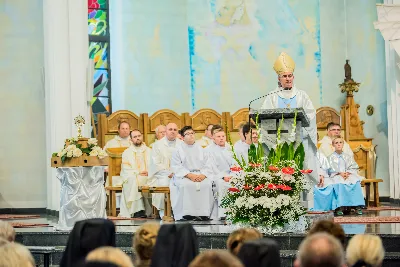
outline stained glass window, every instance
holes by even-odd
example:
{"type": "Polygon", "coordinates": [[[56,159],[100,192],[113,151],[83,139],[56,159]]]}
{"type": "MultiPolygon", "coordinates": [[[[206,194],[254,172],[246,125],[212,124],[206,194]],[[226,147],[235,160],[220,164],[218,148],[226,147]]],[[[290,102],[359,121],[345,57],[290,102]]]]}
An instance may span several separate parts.
{"type": "Polygon", "coordinates": [[[109,54],[110,49],[109,44],[110,44],[109,17],[108,0],[88,0],[88,24],[89,46],[89,57],[94,60],[94,75],[93,79],[94,89],[93,87],[92,109],[95,116],[95,120],[97,123],[97,114],[102,113],[111,114],[111,87],[110,78],[111,76],[109,54]]]}

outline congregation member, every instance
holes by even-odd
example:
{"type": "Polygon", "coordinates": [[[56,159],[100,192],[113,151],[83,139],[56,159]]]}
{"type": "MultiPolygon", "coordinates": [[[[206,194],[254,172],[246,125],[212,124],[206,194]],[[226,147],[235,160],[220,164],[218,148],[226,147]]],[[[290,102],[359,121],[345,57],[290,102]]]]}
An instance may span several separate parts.
{"type": "Polygon", "coordinates": [[[147,185],[149,164],[151,155],[151,149],[146,146],[143,141],[143,134],[138,130],[134,130],[130,133],[132,145],[123,152],[120,176],[121,176],[123,182],[122,187],[122,192],[119,217],[123,217],[144,218],[152,212],[151,206],[147,203],[147,199],[143,198],[142,193],[137,190],[139,186],[147,185]]]}
{"type": "Polygon", "coordinates": [[[237,257],[234,256],[228,252],[224,250],[209,250],[204,252],[203,252],[196,257],[190,264],[189,267],[244,267],[244,266],[237,257]]]}
{"type": "Polygon", "coordinates": [[[204,135],[201,138],[201,139],[196,142],[200,145],[200,146],[204,148],[211,144],[213,142],[211,128],[212,130],[213,124],[210,124],[206,127],[204,135]]]}
{"type": "MultiPolygon", "coordinates": [[[[317,164],[315,156],[317,149],[317,142],[316,111],[309,97],[305,91],[297,89],[297,88],[294,84],[295,75],[294,77],[295,64],[294,60],[286,53],[282,52],[276,60],[274,64],[273,68],[278,76],[278,87],[267,96],[261,108],[262,109],[291,108],[303,108],[310,122],[309,127],[303,127],[301,132],[302,140],[305,151],[305,155],[304,168],[313,170],[317,170],[317,164]]],[[[316,184],[318,180],[318,176],[315,171],[307,175],[310,180],[313,184],[316,184]]],[[[312,198],[312,193],[311,192],[307,198],[308,199],[312,198]]]]}
{"type": "Polygon", "coordinates": [[[359,234],[353,236],[350,240],[348,245],[346,251],[347,266],[352,267],[362,267],[366,266],[371,267],[381,267],[384,259],[385,253],[381,238],[379,236],[367,234],[359,234]]]}
{"type": "Polygon", "coordinates": [[[317,233],[326,233],[331,235],[336,238],[342,245],[344,249],[346,242],[346,236],[344,230],[341,225],[331,220],[318,220],[318,221],[314,223],[309,231],[308,230],[307,236],[310,236],[317,233]]]}
{"type": "Polygon", "coordinates": [[[151,222],[147,222],[140,226],[136,232],[133,238],[133,251],[135,252],[136,258],[135,267],[150,267],[151,263],[151,259],[153,254],[153,250],[155,245],[160,226],[158,223],[151,222]]]}
{"type": "Polygon", "coordinates": [[[152,144],[151,143],[149,147],[152,148],[152,147],[156,141],[161,140],[166,134],[166,126],[164,125],[160,125],[155,128],[155,140],[152,144]]]}
{"type": "MultiPolygon", "coordinates": [[[[152,149],[149,169],[149,173],[148,186],[169,186],[170,180],[174,175],[172,171],[170,166],[172,154],[183,142],[177,138],[178,132],[178,126],[174,123],[169,123],[166,127],[166,135],[161,139],[154,144],[152,149]]],[[[158,193],[152,193],[152,202],[153,206],[157,208],[160,213],[160,217],[162,218],[164,214],[164,194],[158,193]]]]}
{"type": "Polygon", "coordinates": [[[245,267],[281,267],[281,262],[279,250],[279,247],[276,241],[268,238],[264,238],[262,239],[252,240],[244,243],[239,252],[237,256],[241,261],[245,267]]]}
{"type": "Polygon", "coordinates": [[[237,142],[234,147],[234,152],[236,156],[242,163],[243,159],[247,165],[248,162],[248,152],[252,143],[253,144],[257,147],[258,145],[258,135],[257,130],[255,125],[253,124],[246,123],[242,128],[242,134],[244,137],[244,142],[237,142]]]}
{"type": "Polygon", "coordinates": [[[28,248],[20,244],[13,242],[7,242],[0,246],[0,267],[35,267],[35,261],[31,253],[28,248]]]}
{"type": "Polygon", "coordinates": [[[199,253],[199,245],[196,232],[191,224],[163,224],[159,230],[155,246],[153,252],[151,267],[187,267],[199,253]]]}
{"type": "Polygon", "coordinates": [[[120,122],[118,126],[118,135],[117,135],[112,139],[107,142],[104,148],[105,150],[108,148],[128,147],[131,145],[131,142],[129,134],[130,134],[130,125],[128,122],[124,121],[125,122],[120,122]]]}
{"type": "Polygon", "coordinates": [[[337,239],[329,234],[325,233],[317,233],[307,237],[301,242],[297,256],[297,257],[294,263],[294,267],[345,267],[345,261],[343,247],[337,239]]]}
{"type": "Polygon", "coordinates": [[[237,256],[243,244],[247,241],[260,239],[264,236],[256,229],[252,228],[242,228],[232,232],[229,236],[227,240],[227,248],[233,255],[237,256]]]}
{"type": "MultiPolygon", "coordinates": [[[[322,138],[319,142],[319,151],[325,155],[327,157],[331,155],[335,150],[332,144],[332,140],[333,138],[341,136],[341,125],[333,122],[331,122],[327,124],[327,135],[322,138]]],[[[343,152],[351,156],[353,156],[353,152],[349,145],[346,141],[344,141],[343,152]]]]}
{"type": "Polygon", "coordinates": [[[108,246],[116,247],[115,224],[110,220],[103,219],[97,218],[99,219],[89,219],[76,222],[72,230],[69,235],[66,248],[65,249],[60,263],[60,267],[66,267],[81,266],[84,264],[86,256],[92,251],[99,247],[108,246]]]}
{"type": "Polygon", "coordinates": [[[184,126],[180,132],[184,139],[184,143],[173,152],[171,162],[171,171],[175,174],[171,180],[170,187],[171,203],[175,220],[209,220],[214,203],[213,187],[212,189],[213,182],[211,177],[212,173],[210,166],[210,161],[209,156],[199,144],[195,140],[195,132],[191,126],[184,126]]]}
{"type": "MultiPolygon", "coordinates": [[[[93,267],[94,266],[99,266],[99,264],[114,264],[115,266],[122,267],[134,267],[134,266],[129,256],[124,253],[121,249],[114,247],[105,246],[96,249],[89,253],[86,258],[86,263],[94,263],[93,267]]],[[[85,264],[86,267],[89,264],[85,264]]]]}
{"type": "Polygon", "coordinates": [[[12,225],[8,222],[1,220],[0,221],[0,238],[3,238],[9,242],[13,242],[15,241],[15,237],[16,235],[15,230],[12,225]]]}
{"type": "Polygon", "coordinates": [[[226,136],[222,126],[218,125],[213,125],[212,132],[214,143],[210,145],[206,148],[206,152],[210,158],[210,162],[213,178],[215,182],[217,189],[217,201],[218,205],[217,214],[218,218],[225,219],[225,208],[220,207],[222,199],[225,194],[230,186],[230,180],[232,177],[231,170],[230,168],[234,165],[234,161],[233,157],[232,152],[226,144],[226,136]]]}

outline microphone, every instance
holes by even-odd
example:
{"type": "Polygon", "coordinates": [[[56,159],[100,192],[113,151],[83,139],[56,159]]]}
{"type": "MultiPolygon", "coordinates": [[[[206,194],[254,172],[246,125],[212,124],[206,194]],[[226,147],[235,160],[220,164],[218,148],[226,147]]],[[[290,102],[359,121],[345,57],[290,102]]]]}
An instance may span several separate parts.
{"type": "Polygon", "coordinates": [[[288,89],[283,88],[283,89],[275,91],[273,91],[267,94],[252,100],[252,101],[249,102],[249,126],[251,123],[251,114],[250,116],[251,105],[253,102],[266,97],[270,95],[275,94],[286,90],[288,89]]]}

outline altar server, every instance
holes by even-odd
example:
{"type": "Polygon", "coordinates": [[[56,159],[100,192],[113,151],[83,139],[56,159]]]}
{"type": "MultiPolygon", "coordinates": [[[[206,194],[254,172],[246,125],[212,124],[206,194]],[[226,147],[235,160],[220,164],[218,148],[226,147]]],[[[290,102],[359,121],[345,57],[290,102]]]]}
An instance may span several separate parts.
{"type": "MultiPolygon", "coordinates": [[[[133,130],[131,133],[132,146],[125,150],[122,155],[122,162],[120,175],[123,181],[120,211],[119,217],[125,217],[144,218],[146,217],[144,201],[148,200],[143,198],[142,193],[138,191],[138,187],[147,184],[148,174],[148,166],[150,161],[151,149],[146,146],[143,142],[143,134],[138,130],[133,130]]],[[[147,215],[150,215],[151,209],[147,208],[147,215]]]]}
{"type": "Polygon", "coordinates": [[[218,202],[218,218],[225,218],[225,209],[220,207],[223,196],[227,193],[227,191],[231,186],[229,182],[232,177],[231,170],[230,168],[234,165],[234,161],[232,152],[226,144],[226,137],[225,133],[220,125],[214,125],[212,129],[214,143],[210,145],[206,148],[206,151],[210,157],[211,161],[210,162],[213,174],[213,178],[216,184],[218,193],[217,192],[218,202]]]}
{"type": "Polygon", "coordinates": [[[205,133],[203,137],[199,140],[197,142],[200,146],[204,148],[211,144],[213,142],[212,137],[211,128],[212,130],[213,124],[209,124],[205,130],[205,133]]]}
{"type": "MultiPolygon", "coordinates": [[[[166,136],[154,143],[151,155],[149,170],[148,186],[169,186],[170,179],[174,176],[170,165],[172,154],[183,142],[177,138],[178,132],[178,126],[174,123],[169,123],[166,127],[166,136]]],[[[158,194],[152,194],[152,201],[153,205],[160,211],[160,216],[162,217],[164,213],[164,194],[156,193],[158,194]]]]}
{"type": "MultiPolygon", "coordinates": [[[[336,123],[331,122],[327,124],[327,135],[322,138],[318,143],[320,144],[319,149],[319,151],[323,153],[326,157],[330,156],[335,150],[335,149],[332,144],[332,139],[341,135],[341,127],[340,125],[336,123]]],[[[344,141],[343,152],[351,156],[353,156],[353,152],[349,145],[346,141],[344,141]]]]}
{"type": "Polygon", "coordinates": [[[340,136],[332,139],[332,144],[336,150],[327,159],[330,166],[328,173],[330,178],[324,180],[333,184],[326,186],[328,187],[332,187],[334,191],[334,197],[331,206],[321,210],[334,209],[337,216],[343,216],[343,209],[346,207],[355,207],[358,215],[362,215],[361,205],[362,207],[364,204],[364,200],[360,182],[364,178],[357,174],[358,166],[353,157],[343,152],[344,141],[340,136]]]}
{"type": "Polygon", "coordinates": [[[130,135],[129,137],[130,131],[130,126],[128,122],[124,121],[122,122],[120,122],[118,126],[118,135],[117,135],[112,139],[107,142],[104,148],[105,149],[110,148],[125,147],[129,147],[131,144],[130,135]]]}
{"type": "MultiPolygon", "coordinates": [[[[283,52],[279,56],[275,62],[273,67],[278,76],[278,86],[271,95],[267,96],[261,108],[264,109],[287,108],[303,108],[310,122],[309,127],[303,127],[301,135],[303,140],[302,140],[305,150],[305,158],[304,167],[312,170],[317,170],[316,154],[317,148],[317,144],[316,111],[308,95],[304,91],[297,89],[293,82],[295,77],[294,75],[295,63],[289,55],[283,52]]],[[[316,184],[319,179],[316,171],[314,171],[308,175],[312,182],[316,184]]]]}
{"type": "Polygon", "coordinates": [[[171,169],[175,176],[171,180],[170,186],[171,202],[175,220],[187,219],[190,220],[208,220],[211,214],[214,203],[214,198],[212,188],[213,182],[211,178],[212,173],[210,168],[210,164],[208,155],[200,145],[195,142],[195,133],[191,126],[186,126],[182,128],[181,133],[184,139],[184,143],[173,152],[171,163],[171,169]]]}
{"type": "Polygon", "coordinates": [[[237,142],[234,147],[234,151],[237,157],[240,161],[244,160],[247,165],[248,162],[248,152],[251,144],[254,144],[257,148],[258,144],[258,135],[257,130],[255,125],[253,124],[246,123],[242,128],[242,133],[244,137],[244,142],[237,142]]]}

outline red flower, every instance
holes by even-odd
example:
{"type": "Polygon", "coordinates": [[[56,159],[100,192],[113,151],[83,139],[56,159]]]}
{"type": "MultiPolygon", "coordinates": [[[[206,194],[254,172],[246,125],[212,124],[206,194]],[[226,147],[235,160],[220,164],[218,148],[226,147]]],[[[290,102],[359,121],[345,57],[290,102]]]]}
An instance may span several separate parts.
{"type": "Polygon", "coordinates": [[[279,188],[284,191],[289,191],[293,189],[289,186],[287,185],[280,185],[279,188]]]}
{"type": "Polygon", "coordinates": [[[313,170],[307,169],[305,170],[300,170],[301,173],[306,174],[312,173],[313,170]]]}
{"type": "Polygon", "coordinates": [[[229,169],[234,172],[238,172],[242,170],[242,168],[238,166],[234,166],[229,169]]]}
{"type": "Polygon", "coordinates": [[[240,190],[236,188],[229,188],[228,191],[233,192],[240,192],[240,190]]]}
{"type": "Polygon", "coordinates": [[[272,165],[268,167],[270,171],[276,172],[279,171],[279,168],[275,166],[272,165]]]}
{"type": "Polygon", "coordinates": [[[274,190],[278,189],[277,185],[273,184],[268,184],[268,189],[274,190]]]}
{"type": "Polygon", "coordinates": [[[249,167],[250,166],[254,168],[263,166],[262,165],[262,164],[257,163],[259,164],[255,163],[249,163],[249,167]]]}
{"type": "Polygon", "coordinates": [[[247,190],[251,189],[251,186],[246,185],[242,187],[244,188],[243,189],[247,190]]]}
{"type": "Polygon", "coordinates": [[[294,174],[295,171],[294,168],[289,167],[286,167],[282,168],[282,173],[291,175],[294,174]]]}
{"type": "Polygon", "coordinates": [[[264,188],[264,185],[261,184],[259,185],[253,189],[256,191],[258,191],[264,188]]]}

